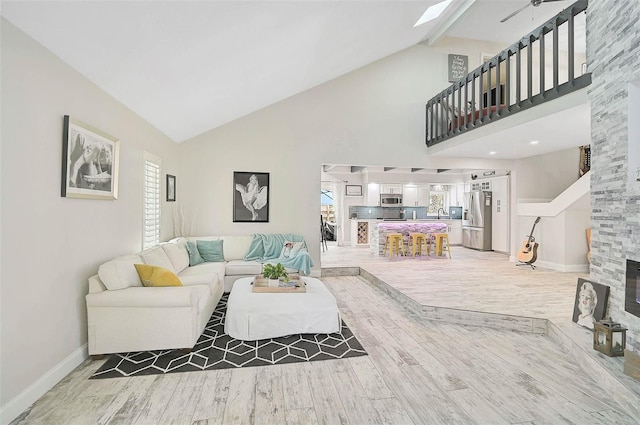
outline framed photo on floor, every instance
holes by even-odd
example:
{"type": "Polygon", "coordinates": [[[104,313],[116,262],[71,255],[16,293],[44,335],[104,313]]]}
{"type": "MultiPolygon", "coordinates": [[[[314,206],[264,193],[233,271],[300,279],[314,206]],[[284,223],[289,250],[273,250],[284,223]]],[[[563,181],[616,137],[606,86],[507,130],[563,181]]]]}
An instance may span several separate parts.
{"type": "Polygon", "coordinates": [[[605,316],[608,303],[609,290],[609,286],[604,285],[582,278],[578,278],[573,316],[573,321],[582,326],[590,329],[594,329],[594,322],[602,320],[605,316]]]}
{"type": "Polygon", "coordinates": [[[116,200],[118,195],[119,142],[116,138],[66,115],[65,114],[63,130],[62,169],[61,197],[116,200]]]}
{"type": "Polygon", "coordinates": [[[172,175],[167,174],[166,177],[166,201],[169,202],[175,202],[176,200],[176,177],[172,175]]]}
{"type": "Polygon", "coordinates": [[[233,202],[233,222],[269,222],[269,173],[259,172],[234,172],[233,181],[233,191],[234,195],[233,202]]]}

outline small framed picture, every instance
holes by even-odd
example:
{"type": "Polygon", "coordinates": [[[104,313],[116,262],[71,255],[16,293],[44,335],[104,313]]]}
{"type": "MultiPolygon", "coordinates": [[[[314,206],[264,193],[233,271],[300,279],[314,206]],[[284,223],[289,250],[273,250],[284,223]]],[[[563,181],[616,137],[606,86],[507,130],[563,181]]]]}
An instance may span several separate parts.
{"type": "Polygon", "coordinates": [[[346,185],[345,194],[347,196],[362,196],[362,186],[360,185],[346,185]]]}
{"type": "Polygon", "coordinates": [[[259,172],[234,172],[233,179],[233,191],[234,195],[233,202],[233,222],[269,222],[269,173],[259,172]]]}
{"type": "Polygon", "coordinates": [[[62,172],[61,197],[115,200],[118,195],[119,142],[116,138],[105,133],[65,114],[63,126],[62,172]]]}
{"type": "Polygon", "coordinates": [[[609,286],[604,285],[581,278],[578,278],[573,316],[573,321],[582,326],[590,329],[594,329],[594,322],[602,320],[605,316],[608,303],[609,290],[609,286]]]}
{"type": "Polygon", "coordinates": [[[169,202],[175,202],[176,200],[176,177],[172,175],[167,174],[166,177],[166,201],[169,202]]]}

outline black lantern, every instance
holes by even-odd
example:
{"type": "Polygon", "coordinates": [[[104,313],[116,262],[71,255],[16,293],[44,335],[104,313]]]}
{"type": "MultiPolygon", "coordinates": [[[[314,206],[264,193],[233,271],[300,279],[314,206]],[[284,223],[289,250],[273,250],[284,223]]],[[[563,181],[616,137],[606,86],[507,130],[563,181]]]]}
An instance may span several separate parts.
{"type": "Polygon", "coordinates": [[[609,320],[603,320],[594,323],[593,336],[594,334],[593,345],[594,349],[612,357],[617,356],[623,356],[626,342],[626,334],[627,328],[622,327],[619,323],[613,322],[609,320]]]}

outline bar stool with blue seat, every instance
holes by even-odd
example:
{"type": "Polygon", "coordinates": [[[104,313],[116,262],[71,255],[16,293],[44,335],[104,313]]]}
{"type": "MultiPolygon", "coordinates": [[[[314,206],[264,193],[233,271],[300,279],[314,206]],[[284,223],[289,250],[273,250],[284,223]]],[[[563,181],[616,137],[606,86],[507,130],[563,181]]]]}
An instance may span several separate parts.
{"type": "Polygon", "coordinates": [[[405,255],[404,244],[404,237],[402,233],[387,233],[385,241],[385,246],[383,251],[383,255],[386,254],[386,250],[389,249],[390,255],[389,253],[390,259],[394,256],[394,251],[396,255],[405,255]]]}
{"type": "Polygon", "coordinates": [[[411,245],[412,249],[412,255],[414,258],[417,252],[420,256],[425,255],[429,256],[429,247],[430,239],[425,233],[413,232],[409,234],[409,241],[411,245]],[[424,245],[425,249],[423,252],[422,246],[424,245]]]}

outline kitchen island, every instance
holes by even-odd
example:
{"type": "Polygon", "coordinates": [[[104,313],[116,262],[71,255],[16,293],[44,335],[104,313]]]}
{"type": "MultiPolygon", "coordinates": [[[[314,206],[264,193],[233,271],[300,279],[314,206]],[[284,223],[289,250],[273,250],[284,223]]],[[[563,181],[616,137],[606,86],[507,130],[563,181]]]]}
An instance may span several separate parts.
{"type": "Polygon", "coordinates": [[[387,233],[402,233],[406,242],[408,241],[410,233],[424,233],[428,235],[432,233],[443,233],[447,232],[447,224],[442,222],[426,221],[418,221],[409,220],[405,221],[385,221],[371,222],[370,237],[369,244],[371,253],[379,255],[383,255],[384,247],[387,233]]]}

